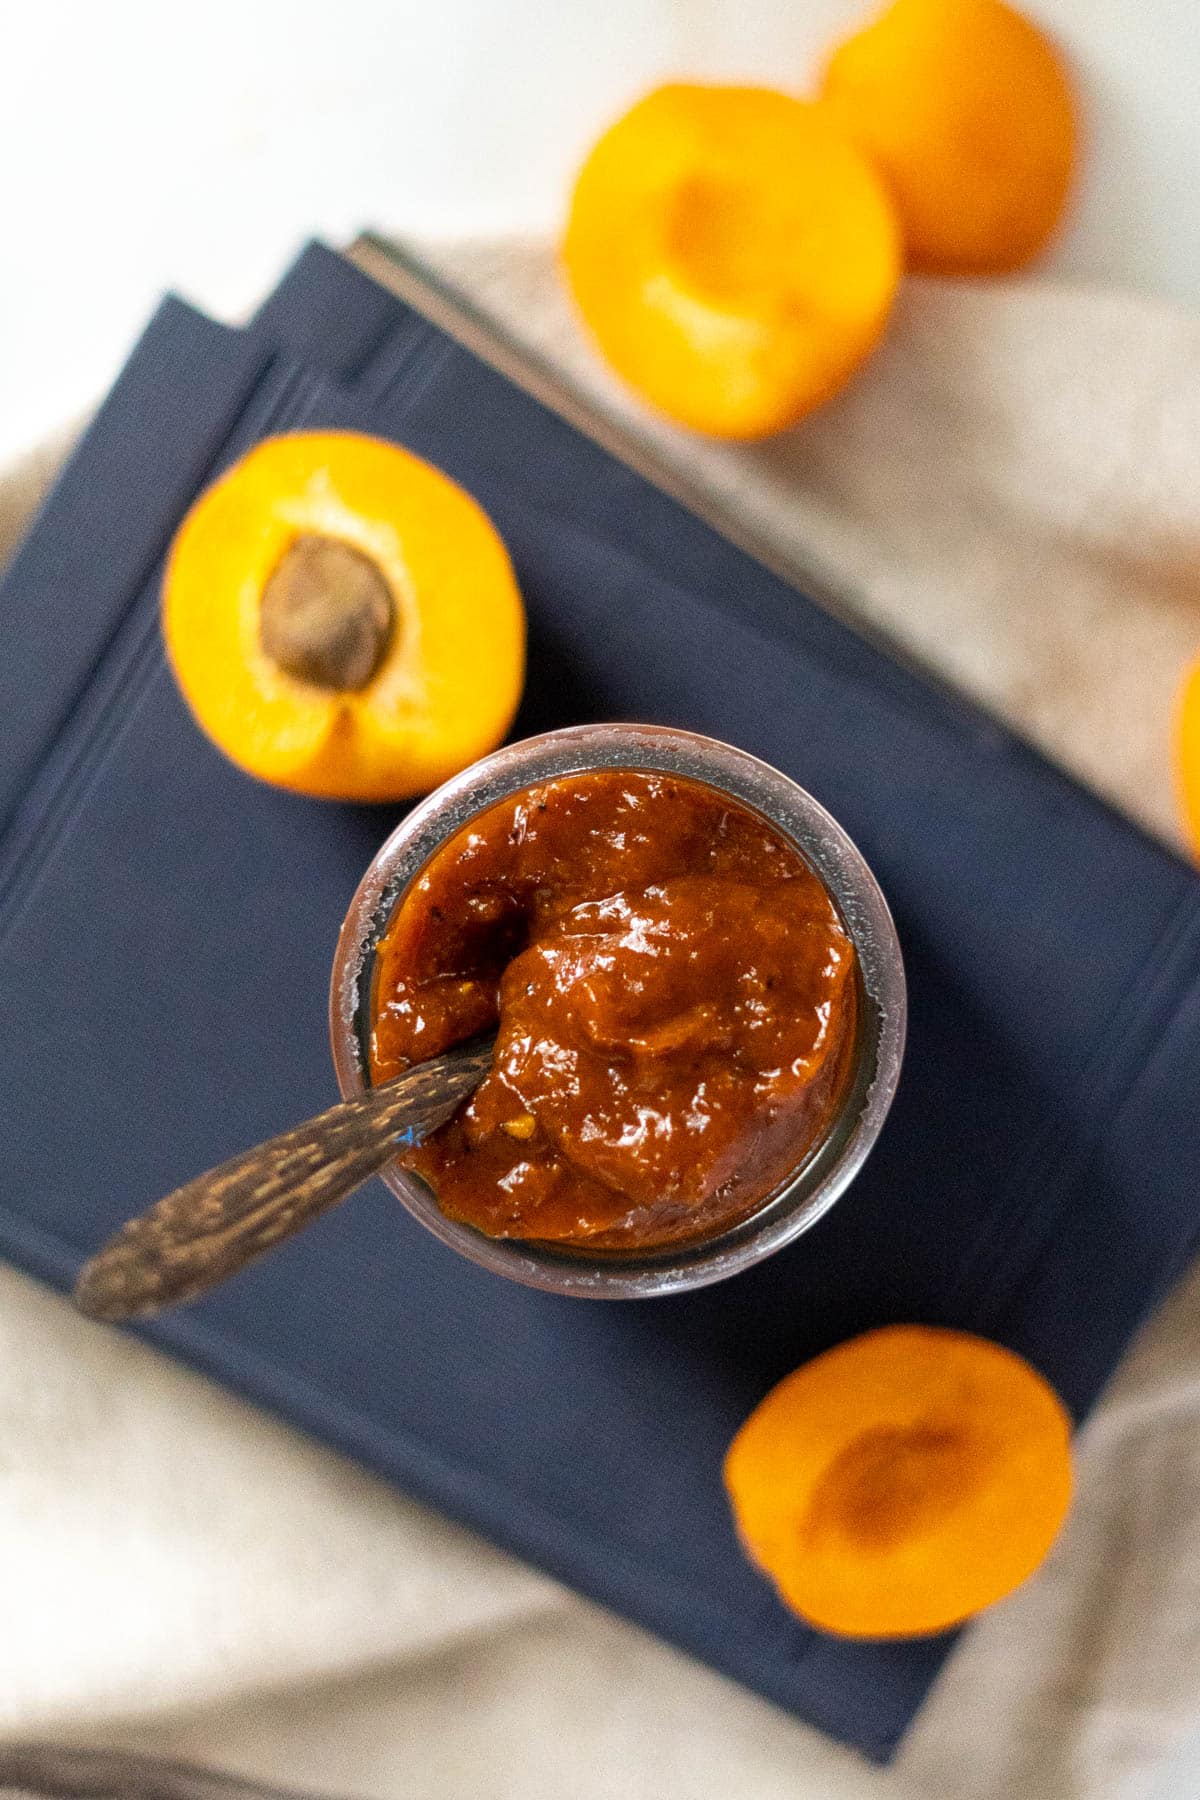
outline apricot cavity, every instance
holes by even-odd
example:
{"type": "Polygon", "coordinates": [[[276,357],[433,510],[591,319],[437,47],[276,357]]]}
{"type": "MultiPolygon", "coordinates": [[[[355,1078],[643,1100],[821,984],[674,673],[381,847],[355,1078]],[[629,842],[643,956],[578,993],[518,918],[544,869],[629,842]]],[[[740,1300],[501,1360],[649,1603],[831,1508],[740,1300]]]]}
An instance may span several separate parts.
{"type": "Polygon", "coordinates": [[[816,1626],[850,1637],[906,1637],[940,1632],[969,1617],[1017,1587],[1044,1559],[1065,1517],[1071,1493],[1070,1418],[1051,1388],[1029,1364],[1001,1346],[961,1332],[899,1325],[872,1332],[825,1353],[777,1384],[743,1425],[727,1454],[724,1475],[740,1537],[752,1560],[771,1578],[784,1602],[816,1626]]]}

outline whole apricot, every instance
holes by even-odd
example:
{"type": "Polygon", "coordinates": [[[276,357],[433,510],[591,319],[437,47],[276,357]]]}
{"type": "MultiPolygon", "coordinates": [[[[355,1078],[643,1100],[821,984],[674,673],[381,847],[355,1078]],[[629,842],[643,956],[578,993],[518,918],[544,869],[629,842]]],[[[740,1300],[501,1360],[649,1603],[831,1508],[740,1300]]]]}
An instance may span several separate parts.
{"type": "Polygon", "coordinates": [[[895,0],[882,14],[832,51],[821,84],[821,98],[886,179],[902,222],[909,268],[944,275],[1004,273],[1025,264],[1043,248],[1063,216],[1077,159],[1078,123],[1072,85],[1060,54],[1044,32],[1003,0],[895,0]]]}

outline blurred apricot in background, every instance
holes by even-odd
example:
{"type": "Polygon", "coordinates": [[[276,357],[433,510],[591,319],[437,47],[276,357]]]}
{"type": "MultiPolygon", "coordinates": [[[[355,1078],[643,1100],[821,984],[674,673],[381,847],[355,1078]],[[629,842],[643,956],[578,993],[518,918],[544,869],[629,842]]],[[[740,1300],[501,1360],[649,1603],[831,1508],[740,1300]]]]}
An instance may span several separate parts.
{"type": "Polygon", "coordinates": [[[1192,665],[1185,678],[1180,696],[1177,729],[1177,761],[1179,790],[1184,828],[1193,854],[1200,860],[1200,660],[1192,665]]]}
{"type": "Polygon", "coordinates": [[[904,229],[908,264],[914,271],[946,275],[1003,273],[1023,266],[1043,248],[1063,216],[1078,158],[1077,105],[1067,70],[1054,44],[1038,27],[1002,0],[898,0],[833,51],[824,73],[820,93],[847,132],[874,161],[890,187],[904,229]]]}
{"type": "Polygon", "coordinates": [[[900,233],[888,194],[868,161],[837,129],[826,109],[765,88],[672,84],[652,91],[603,134],[586,160],[575,185],[563,247],[565,274],[583,319],[609,363],[650,405],[685,426],[722,438],[755,439],[787,428],[836,392],[871,351],[886,323],[901,270],[900,233]]]}

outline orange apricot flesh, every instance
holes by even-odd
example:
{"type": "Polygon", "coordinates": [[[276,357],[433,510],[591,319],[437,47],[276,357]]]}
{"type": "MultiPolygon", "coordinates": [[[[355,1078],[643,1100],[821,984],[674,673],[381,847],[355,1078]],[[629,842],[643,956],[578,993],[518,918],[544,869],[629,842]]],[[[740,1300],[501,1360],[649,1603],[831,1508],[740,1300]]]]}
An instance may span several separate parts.
{"type": "Polygon", "coordinates": [[[1068,1511],[1072,1485],[1069,1416],[1049,1385],[1021,1357],[965,1332],[900,1325],[874,1331],[823,1354],[776,1385],[742,1426],[727,1455],[724,1474],[740,1538],[752,1560],[769,1576],[786,1604],[820,1629],[854,1638],[902,1638],[937,1633],[961,1622],[1013,1590],[1042,1563],[1068,1511]]]}
{"type": "Polygon", "coordinates": [[[650,406],[687,427],[719,437],[749,440],[786,429],[837,391],[878,342],[901,272],[898,229],[889,200],[873,170],[819,107],[761,88],[672,84],[651,92],[603,134],[588,157],[575,184],[562,252],[565,275],[583,319],[608,363],[650,406]]]}
{"type": "Polygon", "coordinates": [[[319,797],[376,801],[402,799],[430,790],[502,741],[519,701],[524,671],[524,612],[510,561],[497,531],[474,499],[442,472],[394,444],[349,432],[296,432],[263,441],[201,495],[182,522],[171,548],[164,584],[163,623],[168,659],[199,726],[235,764],[265,781],[319,797]]]}

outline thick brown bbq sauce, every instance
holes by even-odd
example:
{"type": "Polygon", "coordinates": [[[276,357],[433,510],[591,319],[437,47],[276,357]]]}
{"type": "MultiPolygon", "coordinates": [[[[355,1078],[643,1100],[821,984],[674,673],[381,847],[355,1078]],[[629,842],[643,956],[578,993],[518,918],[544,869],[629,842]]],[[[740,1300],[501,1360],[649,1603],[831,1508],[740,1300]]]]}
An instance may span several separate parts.
{"type": "Polygon", "coordinates": [[[498,1028],[493,1070],[448,1125],[399,1159],[431,1184],[443,1213],[492,1235],[626,1252],[713,1236],[757,1208],[801,1162],[836,1118],[851,1074],[857,1010],[854,949],[822,884],[792,846],[757,815],[704,783],[652,771],[600,770],[549,780],[494,804],[439,847],[402,899],[378,948],[372,1005],[371,1076],[377,1082],[482,1031],[498,1028]]]}

